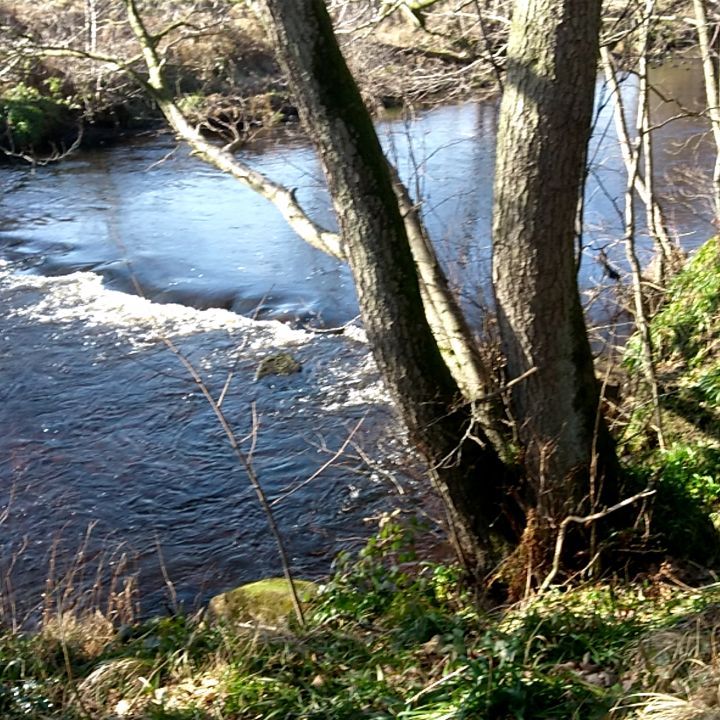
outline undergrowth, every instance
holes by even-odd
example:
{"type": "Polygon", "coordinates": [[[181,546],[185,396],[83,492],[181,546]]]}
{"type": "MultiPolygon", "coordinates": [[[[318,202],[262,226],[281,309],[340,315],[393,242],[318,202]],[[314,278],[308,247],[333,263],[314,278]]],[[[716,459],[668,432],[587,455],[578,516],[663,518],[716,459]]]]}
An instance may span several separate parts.
{"type": "Polygon", "coordinates": [[[60,81],[56,78],[48,78],[42,90],[21,82],[14,86],[5,90],[0,96],[0,133],[7,141],[9,148],[30,148],[43,146],[51,136],[61,134],[71,126],[70,117],[71,110],[76,109],[73,99],[62,95],[60,81]]]}
{"type": "MultiPolygon", "coordinates": [[[[418,530],[387,522],[357,556],[342,555],[335,571],[308,612],[308,625],[274,628],[214,621],[206,617],[178,615],[115,628],[103,644],[85,642],[77,632],[63,634],[62,627],[28,633],[6,632],[0,636],[0,717],[9,720],[69,719],[121,717],[154,720],[264,719],[279,718],[315,719],[394,718],[421,720],[460,718],[514,719],[639,717],[637,708],[621,708],[633,703],[633,693],[668,691],[668,677],[678,675],[689,688],[692,683],[688,665],[667,669],[653,642],[658,633],[698,633],[699,619],[720,605],[720,589],[714,586],[696,592],[653,581],[635,585],[605,584],[568,591],[558,589],[511,607],[487,609],[464,584],[458,567],[419,561],[413,549],[418,530]]],[[[702,642],[688,643],[695,655],[686,659],[714,672],[715,659],[702,642]]]]}
{"type": "MultiPolygon", "coordinates": [[[[720,397],[720,249],[717,238],[712,238],[703,245],[670,284],[664,305],[651,321],[651,332],[661,393],[661,404],[666,433],[672,441],[687,444],[706,443],[720,444],[720,416],[718,412],[720,397]]],[[[625,433],[627,443],[633,452],[642,451],[648,444],[649,435],[641,432],[651,414],[650,406],[639,404],[625,433]]],[[[640,376],[642,357],[640,340],[637,336],[630,339],[625,352],[624,364],[630,376],[640,376]]]]}
{"type": "MultiPolygon", "coordinates": [[[[652,428],[653,414],[641,382],[627,394],[626,404],[632,408],[621,444],[632,472],[644,486],[650,484],[658,491],[654,504],[654,525],[662,531],[662,547],[677,556],[690,557],[707,566],[718,554],[717,528],[720,520],[720,248],[717,238],[712,238],[700,248],[670,284],[663,305],[651,321],[651,332],[660,392],[660,401],[666,448],[657,448],[657,434],[652,428]]],[[[642,352],[639,337],[632,337],[627,346],[623,360],[630,379],[641,377],[642,352]]]]}

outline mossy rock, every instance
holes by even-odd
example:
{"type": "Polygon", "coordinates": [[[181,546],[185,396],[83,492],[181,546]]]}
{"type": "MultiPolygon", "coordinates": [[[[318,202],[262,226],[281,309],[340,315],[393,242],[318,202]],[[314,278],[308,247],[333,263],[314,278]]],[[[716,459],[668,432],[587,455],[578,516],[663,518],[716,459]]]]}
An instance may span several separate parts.
{"type": "MultiPolygon", "coordinates": [[[[294,613],[292,598],[286,578],[269,578],[244,585],[211,598],[208,608],[211,617],[231,624],[238,623],[253,623],[263,625],[286,626],[294,613]]],[[[318,591],[318,586],[311,581],[301,580],[294,580],[294,584],[301,603],[306,603],[313,599],[318,591]]]]}
{"type": "Polygon", "coordinates": [[[301,371],[302,367],[300,363],[289,353],[285,352],[267,356],[261,360],[257,368],[255,376],[256,381],[268,375],[290,375],[301,371]]]}

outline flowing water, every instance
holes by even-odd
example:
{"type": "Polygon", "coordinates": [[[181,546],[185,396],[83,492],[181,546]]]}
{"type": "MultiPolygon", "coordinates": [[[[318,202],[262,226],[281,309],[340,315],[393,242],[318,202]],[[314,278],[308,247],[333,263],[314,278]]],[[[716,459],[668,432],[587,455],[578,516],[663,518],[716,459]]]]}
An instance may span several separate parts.
{"type": "MultiPolygon", "coordinates": [[[[391,509],[420,486],[395,470],[410,458],[357,323],[343,335],[306,330],[349,323],[358,313],[348,269],[300,242],[267,202],[190,156],[165,135],[80,154],[52,167],[0,167],[2,207],[0,218],[0,419],[0,518],[0,580],[5,596],[16,599],[16,613],[37,603],[48,575],[79,554],[95,569],[108,548],[121,548],[103,559],[106,574],[126,550],[139,574],[143,608],[152,612],[163,609],[169,576],[181,601],[191,607],[230,586],[280,571],[276,550],[245,474],[196,384],[165,342],[171,340],[201,374],[243,443],[271,500],[298,574],[313,577],[327,572],[333,553],[369,533],[367,519],[391,509]],[[261,358],[288,351],[303,365],[296,375],[255,377],[261,358]],[[316,478],[309,480],[354,431],[346,452],[316,478]]],[[[428,226],[476,327],[488,302],[489,235],[497,109],[495,103],[470,103],[423,112],[412,120],[381,123],[381,139],[415,194],[421,196],[428,226]]],[[[687,248],[695,247],[712,232],[707,178],[715,154],[702,119],[688,118],[667,123],[657,132],[656,174],[674,228],[687,248]]],[[[604,277],[593,253],[601,246],[621,268],[623,174],[607,100],[600,86],[586,207],[585,255],[579,275],[584,288],[591,291],[604,277]]],[[[244,152],[246,160],[291,187],[315,218],[333,223],[315,154],[299,139],[265,140],[244,152]]],[[[655,81],[690,109],[703,106],[701,74],[683,64],[655,70],[655,81]]],[[[666,122],[679,108],[665,103],[653,110],[654,123],[666,122]]],[[[627,80],[625,101],[631,108],[635,91],[627,80]]]]}

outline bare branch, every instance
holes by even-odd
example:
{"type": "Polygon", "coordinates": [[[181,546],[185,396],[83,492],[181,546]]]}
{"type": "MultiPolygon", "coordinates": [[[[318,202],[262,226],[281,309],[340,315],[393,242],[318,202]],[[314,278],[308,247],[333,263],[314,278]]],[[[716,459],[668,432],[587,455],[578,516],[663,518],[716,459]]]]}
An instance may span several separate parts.
{"type": "Polygon", "coordinates": [[[541,594],[549,588],[559,571],[562,552],[567,531],[571,523],[586,525],[596,522],[625,507],[655,494],[656,490],[645,490],[621,501],[610,507],[586,516],[568,516],[564,518],[560,525],[556,540],[552,568],[539,588],[538,593],[541,594]]]}
{"type": "Polygon", "coordinates": [[[81,122],[78,127],[78,132],[76,137],[71,146],[58,148],[52,145],[52,152],[47,156],[39,157],[30,152],[16,151],[10,137],[11,147],[6,147],[0,146],[0,152],[7,157],[17,158],[22,160],[33,166],[43,166],[55,163],[67,157],[76,151],[81,145],[84,133],[84,128],[81,122]]]}

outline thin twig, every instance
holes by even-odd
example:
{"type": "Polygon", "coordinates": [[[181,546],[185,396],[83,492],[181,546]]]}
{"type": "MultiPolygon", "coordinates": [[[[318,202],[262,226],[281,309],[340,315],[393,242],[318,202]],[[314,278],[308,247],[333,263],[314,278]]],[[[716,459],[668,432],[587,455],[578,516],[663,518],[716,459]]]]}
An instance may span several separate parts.
{"type": "Polygon", "coordinates": [[[352,429],[338,450],[334,453],[332,457],[328,460],[310,476],[287,492],[273,499],[270,503],[271,508],[294,494],[314,480],[318,477],[342,455],[356,433],[362,425],[364,418],[361,418],[352,429]]]}
{"type": "Polygon", "coordinates": [[[645,490],[623,500],[604,510],[583,517],[574,515],[565,517],[560,525],[556,540],[552,568],[541,585],[538,592],[540,594],[547,590],[559,572],[561,555],[567,530],[571,523],[586,525],[597,521],[631,504],[655,494],[656,490],[645,490]]]}
{"type": "Polygon", "coordinates": [[[167,571],[166,565],[162,551],[161,545],[157,533],[155,538],[156,544],[156,548],[160,564],[161,573],[169,594],[173,614],[177,615],[179,611],[179,607],[177,599],[177,594],[174,585],[171,580],[167,571]]]}
{"type": "MultiPolygon", "coordinates": [[[[208,387],[194,366],[170,338],[163,337],[162,340],[166,346],[176,357],[187,371],[208,403],[223,430],[232,449],[243,468],[256,494],[258,500],[265,514],[277,546],[285,579],[287,580],[296,617],[300,626],[305,624],[304,615],[297,591],[290,568],[289,559],[282,536],[267,498],[254,468],[248,456],[241,449],[236,436],[222,409],[213,397],[208,387]]],[[[254,450],[257,424],[257,417],[254,403],[252,407],[253,421],[253,442],[251,453],[254,450]]]]}

